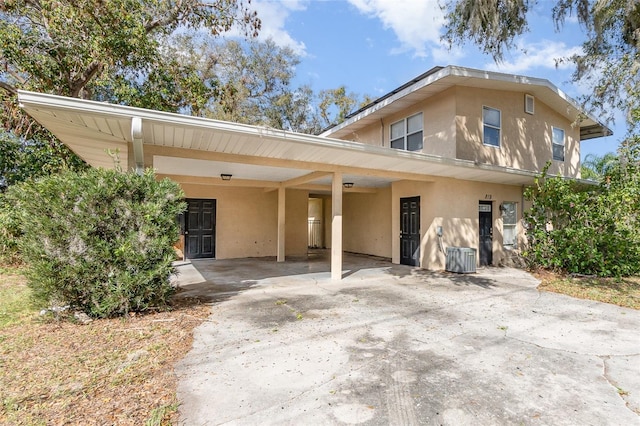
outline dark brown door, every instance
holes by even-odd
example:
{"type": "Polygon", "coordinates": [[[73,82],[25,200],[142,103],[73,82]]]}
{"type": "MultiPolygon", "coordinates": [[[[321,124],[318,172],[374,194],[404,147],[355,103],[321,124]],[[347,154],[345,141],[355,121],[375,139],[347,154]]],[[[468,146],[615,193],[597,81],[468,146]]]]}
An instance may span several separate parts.
{"type": "Polygon", "coordinates": [[[401,220],[400,229],[401,233],[400,238],[400,263],[406,265],[415,266],[419,266],[420,258],[420,197],[400,198],[400,216],[401,220]]]}
{"type": "Polygon", "coordinates": [[[493,232],[492,223],[492,202],[480,201],[479,208],[479,262],[480,266],[491,265],[493,260],[492,243],[493,232]]]}
{"type": "Polygon", "coordinates": [[[196,199],[187,199],[187,213],[185,219],[185,256],[190,259],[205,258],[215,258],[215,230],[216,200],[196,199]]]}

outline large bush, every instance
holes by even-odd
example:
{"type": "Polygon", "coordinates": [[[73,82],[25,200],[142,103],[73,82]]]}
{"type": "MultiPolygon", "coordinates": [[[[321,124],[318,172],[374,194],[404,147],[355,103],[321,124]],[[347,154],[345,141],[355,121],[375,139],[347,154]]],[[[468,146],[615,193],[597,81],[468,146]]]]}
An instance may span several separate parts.
{"type": "Polygon", "coordinates": [[[94,317],[107,317],[166,306],[173,290],[169,280],[175,255],[172,246],[178,238],[177,216],[184,208],[183,195],[178,185],[167,179],[157,182],[152,171],[147,171],[142,175],[97,169],[92,169],[83,173],[67,172],[8,188],[7,197],[14,204],[23,234],[19,242],[22,258],[28,265],[27,278],[36,300],[45,306],[58,305],[69,305],[94,317]]]}
{"type": "Polygon", "coordinates": [[[12,204],[4,198],[4,194],[0,193],[0,264],[14,264],[19,263],[20,260],[18,250],[18,239],[20,234],[19,223],[15,214],[12,204]]]}
{"type": "Polygon", "coordinates": [[[524,214],[527,228],[528,247],[523,254],[531,267],[539,267],[572,273],[603,276],[626,276],[640,273],[640,139],[629,139],[623,144],[618,156],[618,160],[601,179],[599,185],[589,187],[579,183],[558,177],[549,177],[544,174],[536,180],[536,184],[526,192],[526,197],[532,201],[532,208],[524,214]]]}

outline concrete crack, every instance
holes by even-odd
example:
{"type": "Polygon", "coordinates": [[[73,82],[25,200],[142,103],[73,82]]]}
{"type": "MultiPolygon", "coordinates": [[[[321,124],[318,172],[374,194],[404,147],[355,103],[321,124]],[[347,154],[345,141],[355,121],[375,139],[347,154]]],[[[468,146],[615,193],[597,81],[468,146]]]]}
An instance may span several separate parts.
{"type": "Polygon", "coordinates": [[[607,360],[611,359],[611,355],[604,355],[599,357],[602,361],[603,368],[602,369],[602,377],[606,380],[609,385],[615,389],[617,394],[625,404],[625,407],[630,411],[640,417],[640,412],[631,408],[629,399],[627,398],[628,392],[624,389],[619,386],[617,382],[610,377],[609,370],[607,363],[607,360]]]}
{"type": "Polygon", "coordinates": [[[587,356],[604,357],[609,357],[613,356],[617,357],[626,356],[636,356],[640,355],[640,354],[636,353],[630,354],[623,353],[617,354],[604,354],[583,352],[573,351],[560,348],[545,346],[532,342],[514,337],[508,335],[508,330],[505,330],[505,338],[511,339],[519,342],[537,347],[541,349],[550,350],[572,354],[587,356]]]}

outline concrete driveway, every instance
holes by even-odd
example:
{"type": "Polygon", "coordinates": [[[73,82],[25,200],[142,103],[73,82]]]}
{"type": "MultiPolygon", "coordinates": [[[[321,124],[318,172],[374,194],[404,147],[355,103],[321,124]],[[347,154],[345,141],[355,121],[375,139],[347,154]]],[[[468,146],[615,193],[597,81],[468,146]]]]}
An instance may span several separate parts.
{"type": "Polygon", "coordinates": [[[360,256],[346,256],[344,281],[331,283],[327,260],[291,261],[282,264],[266,259],[198,261],[180,267],[181,297],[200,297],[212,304],[212,317],[196,330],[193,349],[177,367],[181,425],[344,425],[355,424],[378,425],[627,425],[640,424],[640,312],[611,305],[575,299],[556,294],[536,291],[538,281],[520,269],[485,268],[472,275],[427,272],[360,256]]]}

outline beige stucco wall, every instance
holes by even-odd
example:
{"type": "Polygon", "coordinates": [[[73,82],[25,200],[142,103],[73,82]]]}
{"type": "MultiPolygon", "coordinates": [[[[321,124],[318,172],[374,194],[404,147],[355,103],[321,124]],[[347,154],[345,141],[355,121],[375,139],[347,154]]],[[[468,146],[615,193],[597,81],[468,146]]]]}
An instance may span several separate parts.
{"type": "Polygon", "coordinates": [[[499,91],[468,87],[453,87],[423,101],[385,118],[343,138],[345,139],[383,147],[389,146],[391,124],[420,112],[423,113],[423,153],[533,171],[541,171],[548,161],[552,162],[550,173],[579,178],[580,161],[579,146],[579,128],[572,125],[571,121],[544,104],[540,99],[535,98],[535,112],[532,116],[524,111],[525,92],[499,91]],[[501,110],[501,147],[494,147],[483,144],[482,105],[501,110]],[[552,160],[552,126],[565,130],[565,162],[552,160]]]}
{"type": "Polygon", "coordinates": [[[286,192],[285,217],[286,221],[285,234],[285,252],[286,256],[306,256],[308,245],[308,201],[309,197],[308,192],[303,190],[287,189],[286,192]]]}
{"type": "Polygon", "coordinates": [[[525,92],[499,91],[465,87],[456,87],[457,158],[526,170],[541,171],[549,160],[553,162],[549,173],[574,177],[578,177],[580,164],[579,151],[579,128],[573,127],[571,121],[554,111],[537,98],[535,100],[535,112],[532,116],[524,111],[525,92]],[[501,147],[485,146],[482,141],[483,134],[482,111],[484,105],[501,111],[501,147]],[[551,139],[552,127],[557,127],[565,130],[565,161],[552,161],[552,145],[551,139]]]}
{"type": "Polygon", "coordinates": [[[343,200],[343,247],[344,251],[373,255],[382,257],[391,258],[391,187],[377,189],[377,193],[345,193],[343,200]]]}
{"type": "MultiPolygon", "coordinates": [[[[440,247],[436,231],[438,226],[443,226],[442,249],[450,246],[479,248],[479,221],[478,205],[480,201],[491,201],[493,208],[493,264],[501,264],[506,254],[502,246],[502,220],[499,210],[500,203],[507,201],[516,202],[518,206],[518,217],[522,218],[522,188],[518,186],[504,185],[440,178],[431,183],[408,181],[401,181],[392,183],[392,261],[398,264],[400,260],[400,198],[417,196],[421,196],[421,227],[420,264],[422,268],[436,270],[444,269],[446,258],[440,247]]],[[[522,226],[518,224],[518,233],[523,234],[522,226]]]]}
{"type": "Polygon", "coordinates": [[[344,137],[343,139],[378,146],[390,147],[390,128],[391,124],[415,114],[423,112],[423,152],[455,159],[455,123],[453,119],[455,112],[455,98],[453,89],[449,89],[399,112],[388,116],[381,120],[344,137]]]}
{"type": "MultiPolygon", "coordinates": [[[[275,256],[277,252],[277,210],[278,206],[277,191],[266,192],[261,188],[248,188],[185,184],[181,184],[187,198],[216,199],[216,258],[222,259],[231,258],[275,256]]],[[[298,256],[307,255],[307,191],[286,190],[286,213],[285,252],[287,256],[298,256]]]]}

